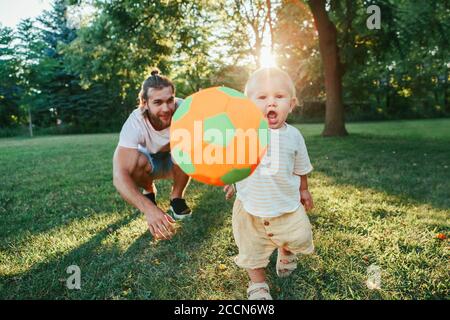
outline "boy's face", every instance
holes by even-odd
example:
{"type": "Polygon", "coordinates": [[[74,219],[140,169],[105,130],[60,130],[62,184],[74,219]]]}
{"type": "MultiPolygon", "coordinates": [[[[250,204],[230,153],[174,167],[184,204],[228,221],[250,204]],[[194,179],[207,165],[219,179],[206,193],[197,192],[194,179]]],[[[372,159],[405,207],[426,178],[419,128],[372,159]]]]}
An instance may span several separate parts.
{"type": "Polygon", "coordinates": [[[149,114],[149,119],[153,126],[157,130],[161,130],[166,128],[170,126],[172,117],[175,110],[175,97],[171,87],[165,87],[161,89],[149,88],[147,93],[148,98],[145,104],[149,114]]]}
{"type": "Polygon", "coordinates": [[[253,79],[248,86],[248,96],[259,108],[267,118],[270,129],[276,129],[281,128],[284,124],[288,115],[292,110],[295,105],[295,97],[292,97],[290,87],[287,81],[284,77],[275,75],[274,77],[267,79],[268,78],[258,79],[253,79]]]}

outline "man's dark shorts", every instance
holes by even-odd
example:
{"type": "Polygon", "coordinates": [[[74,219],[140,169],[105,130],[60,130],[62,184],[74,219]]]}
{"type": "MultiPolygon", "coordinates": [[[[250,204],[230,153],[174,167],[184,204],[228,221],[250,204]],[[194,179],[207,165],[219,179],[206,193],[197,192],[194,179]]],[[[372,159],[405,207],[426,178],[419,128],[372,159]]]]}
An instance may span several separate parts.
{"type": "Polygon", "coordinates": [[[145,155],[148,160],[150,165],[151,165],[152,169],[149,176],[155,180],[158,179],[164,179],[173,178],[172,173],[173,163],[170,151],[165,152],[161,152],[150,154],[146,148],[138,144],[138,151],[144,155],[145,155]]]}

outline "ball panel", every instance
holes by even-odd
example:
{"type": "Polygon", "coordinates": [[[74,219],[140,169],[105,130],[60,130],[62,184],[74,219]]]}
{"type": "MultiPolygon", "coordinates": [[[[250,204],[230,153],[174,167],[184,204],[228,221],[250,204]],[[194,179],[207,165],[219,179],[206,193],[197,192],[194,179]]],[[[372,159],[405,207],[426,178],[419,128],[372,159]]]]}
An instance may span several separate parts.
{"type": "Polygon", "coordinates": [[[203,139],[210,144],[214,144],[226,147],[234,136],[235,130],[236,129],[227,114],[223,112],[216,115],[212,117],[206,118],[203,123],[203,139]],[[223,139],[214,139],[215,130],[223,139]],[[210,132],[208,135],[208,130],[210,132]]]}
{"type": "Polygon", "coordinates": [[[223,186],[225,184],[219,179],[221,178],[213,178],[206,176],[198,174],[194,174],[190,176],[195,180],[206,184],[219,186],[223,186]]]}
{"type": "Polygon", "coordinates": [[[220,87],[217,89],[233,97],[240,98],[246,98],[246,96],[242,93],[234,89],[226,87],[220,87]]]}
{"type": "Polygon", "coordinates": [[[242,99],[230,98],[228,102],[226,107],[226,111],[231,121],[236,128],[240,128],[246,130],[251,128],[254,129],[259,127],[260,121],[263,117],[262,113],[259,109],[254,103],[247,99],[242,99]]]}
{"type": "Polygon", "coordinates": [[[193,164],[189,154],[177,147],[176,147],[170,151],[173,159],[178,166],[188,175],[194,173],[196,170],[194,165],[193,164]]]}
{"type": "Polygon", "coordinates": [[[251,172],[251,168],[249,167],[247,168],[237,169],[233,169],[231,170],[226,174],[221,177],[221,181],[225,184],[231,184],[241,180],[249,176],[251,172]]]}
{"type": "Polygon", "coordinates": [[[213,117],[219,113],[224,112],[229,98],[225,93],[219,91],[215,88],[208,89],[205,89],[190,96],[192,99],[191,106],[188,113],[183,116],[179,121],[172,121],[170,130],[185,129],[194,134],[194,126],[196,122],[198,127],[198,122],[203,123],[204,118],[213,117]]]}
{"type": "Polygon", "coordinates": [[[258,134],[260,145],[262,148],[266,148],[269,143],[270,136],[269,131],[268,123],[266,119],[261,119],[258,131],[258,134]]]}
{"type": "Polygon", "coordinates": [[[178,121],[185,115],[189,112],[191,105],[192,101],[192,97],[189,97],[182,102],[182,103],[177,109],[174,114],[172,118],[172,121],[178,121]]]}

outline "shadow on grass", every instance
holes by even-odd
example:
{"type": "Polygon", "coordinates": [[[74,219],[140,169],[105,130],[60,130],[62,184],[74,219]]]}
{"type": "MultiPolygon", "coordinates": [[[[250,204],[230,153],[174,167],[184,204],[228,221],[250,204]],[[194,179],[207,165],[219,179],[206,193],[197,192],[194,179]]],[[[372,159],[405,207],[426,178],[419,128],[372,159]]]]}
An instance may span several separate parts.
{"type": "MultiPolygon", "coordinates": [[[[450,199],[447,194],[450,189],[450,148],[448,142],[435,140],[420,140],[401,138],[382,137],[354,134],[346,138],[323,138],[315,136],[307,138],[307,144],[311,160],[316,171],[324,174],[332,179],[333,183],[368,188],[394,195],[407,202],[415,201],[419,203],[428,204],[439,209],[450,209],[450,199]]],[[[378,212],[381,216],[389,213],[378,212]]]]}
{"type": "Polygon", "coordinates": [[[103,229],[85,243],[63,255],[60,255],[45,262],[37,264],[27,271],[13,276],[3,277],[0,293],[0,297],[4,299],[62,299],[67,295],[68,291],[65,280],[68,276],[65,272],[67,267],[71,265],[78,265],[82,273],[82,281],[85,274],[92,276],[92,274],[106,272],[115,260],[108,260],[119,254],[114,250],[107,252],[97,252],[96,250],[101,247],[102,243],[113,231],[125,226],[138,217],[138,212],[124,217],[118,221],[109,225],[103,229]]]}
{"type": "Polygon", "coordinates": [[[137,236],[126,250],[121,249],[119,243],[105,246],[104,242],[119,229],[127,232],[135,219],[142,219],[143,225],[145,221],[139,212],[124,217],[117,222],[109,225],[103,229],[85,243],[63,255],[53,257],[42,263],[38,263],[25,272],[2,278],[0,285],[0,298],[7,299],[125,299],[131,298],[148,299],[179,299],[179,293],[176,285],[169,286],[168,282],[175,279],[177,283],[192,283],[192,278],[188,272],[191,259],[204,242],[223,226],[224,220],[231,208],[223,209],[225,202],[223,194],[218,188],[200,187],[204,191],[195,204],[193,217],[188,221],[183,221],[183,225],[178,234],[170,241],[153,241],[148,230],[137,236]],[[66,288],[66,280],[69,276],[66,272],[66,268],[71,265],[78,265],[81,270],[81,290],[70,290],[66,288]],[[158,291],[154,293],[156,287],[158,291]]]}
{"type": "Polygon", "coordinates": [[[207,266],[209,262],[205,256],[199,257],[200,252],[202,252],[210,239],[218,232],[224,228],[228,217],[231,217],[231,210],[232,202],[226,202],[224,199],[224,194],[220,188],[201,186],[197,190],[204,190],[193,209],[193,215],[191,219],[184,221],[179,233],[174,239],[169,242],[160,242],[153,258],[160,263],[151,270],[143,270],[143,274],[146,274],[146,278],[140,283],[147,288],[158,288],[159,292],[155,293],[152,298],[157,299],[196,299],[195,295],[191,296],[186,292],[191,292],[193,284],[192,282],[200,268],[207,266]]]}
{"type": "Polygon", "coordinates": [[[0,182],[0,238],[9,242],[20,242],[26,236],[39,234],[83,218],[103,212],[122,211],[126,206],[112,185],[112,165],[111,161],[113,150],[109,144],[98,142],[92,146],[88,140],[80,144],[71,141],[79,138],[71,138],[53,137],[48,139],[37,139],[32,141],[35,145],[15,146],[0,159],[0,175],[5,176],[0,182]],[[53,146],[49,143],[44,141],[57,140],[53,146]]]}

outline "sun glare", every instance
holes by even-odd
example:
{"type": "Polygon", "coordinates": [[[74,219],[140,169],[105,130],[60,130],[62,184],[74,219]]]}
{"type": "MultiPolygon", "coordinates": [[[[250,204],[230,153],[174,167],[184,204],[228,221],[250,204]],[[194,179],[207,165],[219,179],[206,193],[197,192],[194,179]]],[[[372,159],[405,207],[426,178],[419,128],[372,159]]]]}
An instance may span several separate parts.
{"type": "Polygon", "coordinates": [[[275,58],[272,54],[270,48],[266,47],[263,47],[261,51],[260,60],[261,67],[273,67],[277,66],[276,63],[275,58]]]}

